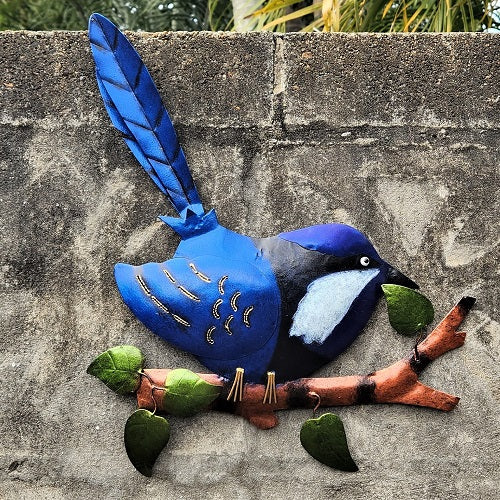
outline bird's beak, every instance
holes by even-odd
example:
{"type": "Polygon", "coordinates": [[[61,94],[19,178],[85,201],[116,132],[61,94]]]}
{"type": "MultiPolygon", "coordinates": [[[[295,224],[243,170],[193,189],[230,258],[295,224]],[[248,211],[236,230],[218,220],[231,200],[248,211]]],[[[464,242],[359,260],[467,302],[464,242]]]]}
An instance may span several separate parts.
{"type": "Polygon", "coordinates": [[[415,282],[410,279],[398,270],[390,266],[387,275],[387,279],[386,283],[390,284],[394,284],[404,286],[408,288],[414,289],[418,289],[419,287],[415,282]]]}

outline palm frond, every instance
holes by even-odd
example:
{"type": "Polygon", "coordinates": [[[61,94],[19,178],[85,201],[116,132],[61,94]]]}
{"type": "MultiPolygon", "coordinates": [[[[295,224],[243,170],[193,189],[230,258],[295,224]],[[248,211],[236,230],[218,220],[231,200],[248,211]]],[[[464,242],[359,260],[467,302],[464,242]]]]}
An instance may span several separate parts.
{"type": "Polygon", "coordinates": [[[292,20],[302,20],[302,31],[316,30],[350,32],[440,32],[463,31],[479,31],[498,26],[500,22],[500,1],[494,0],[323,0],[320,4],[310,0],[305,4],[299,0],[270,0],[252,14],[260,20],[261,30],[275,30],[292,20]],[[311,14],[315,15],[313,19],[308,19],[311,14]]]}

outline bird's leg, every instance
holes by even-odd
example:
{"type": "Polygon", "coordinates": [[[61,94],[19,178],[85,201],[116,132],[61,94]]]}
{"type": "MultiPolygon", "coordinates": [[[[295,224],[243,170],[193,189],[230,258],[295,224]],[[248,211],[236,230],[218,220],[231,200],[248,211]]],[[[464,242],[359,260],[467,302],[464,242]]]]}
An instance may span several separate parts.
{"type": "Polygon", "coordinates": [[[267,382],[266,386],[265,393],[262,403],[265,404],[266,402],[270,404],[273,403],[277,403],[276,389],[275,372],[273,371],[267,371],[267,382]]]}
{"type": "Polygon", "coordinates": [[[236,369],[235,378],[232,386],[227,398],[228,402],[233,395],[233,402],[242,401],[243,391],[243,385],[244,369],[240,367],[236,369]]]}

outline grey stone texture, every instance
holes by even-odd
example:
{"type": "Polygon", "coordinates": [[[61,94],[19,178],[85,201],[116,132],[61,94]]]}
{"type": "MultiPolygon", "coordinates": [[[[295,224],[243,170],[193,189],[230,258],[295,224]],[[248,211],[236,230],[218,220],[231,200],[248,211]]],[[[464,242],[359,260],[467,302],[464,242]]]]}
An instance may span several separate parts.
{"type": "MultiPolygon", "coordinates": [[[[113,280],[113,263],[160,261],[170,256],[179,240],[156,216],[173,211],[128,151],[106,116],[94,78],[89,47],[85,32],[0,32],[1,302],[0,370],[2,383],[0,470],[1,499],[177,499],[487,499],[498,498],[500,475],[498,276],[500,103],[500,36],[495,34],[379,35],[172,33],[130,35],[150,69],[174,121],[206,207],[216,207],[222,224],[250,235],[268,235],[309,224],[336,221],[350,223],[367,233],[385,258],[411,276],[435,305],[437,321],[466,293],[479,299],[463,327],[469,333],[464,347],[440,358],[423,374],[423,382],[463,398],[450,414],[413,407],[377,405],[333,409],[344,421],[352,451],[361,471],[353,474],[332,470],[313,460],[300,446],[299,429],[311,410],[282,411],[278,428],[260,431],[239,417],[211,412],[188,419],[171,418],[172,437],[150,480],[139,475],[128,461],[122,441],[125,420],[135,408],[134,399],[117,396],[84,371],[95,356],[109,347],[130,342],[145,352],[148,367],[181,367],[204,371],[190,355],[175,350],[146,330],[122,303],[113,280]]],[[[412,339],[398,336],[389,325],[383,300],[367,328],[351,348],[318,374],[324,376],[370,372],[394,362],[412,349],[412,339]]]]}

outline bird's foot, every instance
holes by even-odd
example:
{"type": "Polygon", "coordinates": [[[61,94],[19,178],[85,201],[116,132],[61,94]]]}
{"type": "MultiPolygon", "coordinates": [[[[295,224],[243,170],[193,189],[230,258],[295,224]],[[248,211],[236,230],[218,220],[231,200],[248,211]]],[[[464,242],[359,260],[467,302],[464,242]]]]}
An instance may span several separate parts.
{"type": "Polygon", "coordinates": [[[243,386],[244,368],[237,368],[234,381],[230,391],[227,398],[228,402],[233,396],[233,402],[242,401],[243,391],[243,386]]]}
{"type": "Polygon", "coordinates": [[[262,403],[264,404],[267,403],[271,404],[272,403],[277,403],[276,389],[275,372],[273,371],[267,371],[267,381],[265,393],[262,403]]]}

